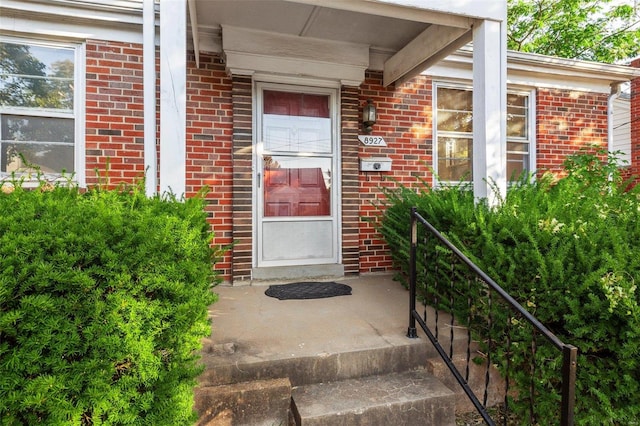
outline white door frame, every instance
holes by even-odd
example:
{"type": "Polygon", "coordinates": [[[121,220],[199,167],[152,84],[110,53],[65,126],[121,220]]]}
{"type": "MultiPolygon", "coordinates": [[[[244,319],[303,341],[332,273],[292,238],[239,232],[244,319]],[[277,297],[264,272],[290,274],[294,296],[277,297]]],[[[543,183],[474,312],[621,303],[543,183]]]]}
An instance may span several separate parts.
{"type": "MultiPolygon", "coordinates": [[[[340,124],[339,113],[340,109],[339,84],[328,85],[326,81],[321,82],[314,80],[291,78],[275,79],[262,79],[254,77],[253,111],[254,115],[253,149],[252,169],[253,191],[252,201],[253,205],[253,268],[260,268],[331,264],[338,264],[342,262],[341,242],[341,191],[340,124]],[[331,214],[330,218],[333,237],[332,249],[332,256],[328,258],[291,260],[277,260],[263,261],[262,240],[263,201],[262,186],[258,184],[262,179],[262,164],[263,146],[261,141],[263,121],[263,101],[262,92],[266,89],[328,95],[330,100],[331,135],[332,141],[332,167],[333,175],[331,181],[331,214]]],[[[297,219],[283,219],[283,223],[289,220],[295,221],[297,219]]]]}

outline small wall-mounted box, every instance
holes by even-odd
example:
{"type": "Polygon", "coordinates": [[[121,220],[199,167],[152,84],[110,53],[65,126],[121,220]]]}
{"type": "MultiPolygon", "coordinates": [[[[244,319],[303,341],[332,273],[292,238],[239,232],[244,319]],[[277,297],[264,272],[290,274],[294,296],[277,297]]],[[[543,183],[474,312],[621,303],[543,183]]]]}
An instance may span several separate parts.
{"type": "Polygon", "coordinates": [[[391,170],[392,160],[387,157],[370,157],[368,158],[360,158],[360,171],[374,171],[378,172],[389,171],[391,170]]]}

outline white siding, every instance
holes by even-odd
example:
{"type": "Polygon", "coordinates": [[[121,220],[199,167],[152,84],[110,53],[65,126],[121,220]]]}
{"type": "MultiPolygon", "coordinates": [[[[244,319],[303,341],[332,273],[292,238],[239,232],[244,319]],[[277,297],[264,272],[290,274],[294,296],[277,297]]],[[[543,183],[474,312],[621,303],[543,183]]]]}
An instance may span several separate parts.
{"type": "Polygon", "coordinates": [[[631,161],[631,141],[630,132],[631,128],[630,123],[631,119],[630,112],[630,100],[625,97],[620,97],[615,99],[613,105],[613,151],[620,151],[624,154],[620,154],[620,160],[625,160],[626,162],[621,161],[621,165],[629,165],[631,161]]]}

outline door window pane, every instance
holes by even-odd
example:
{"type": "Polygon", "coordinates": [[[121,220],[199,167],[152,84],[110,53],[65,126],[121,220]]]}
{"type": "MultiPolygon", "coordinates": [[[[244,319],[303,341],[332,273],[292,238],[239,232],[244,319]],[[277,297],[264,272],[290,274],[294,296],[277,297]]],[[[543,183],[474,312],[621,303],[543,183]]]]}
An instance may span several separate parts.
{"type": "Polygon", "coordinates": [[[332,153],[331,128],[331,120],[329,112],[329,105],[330,97],[326,95],[307,94],[264,90],[263,138],[263,143],[265,152],[324,153],[332,153]]]}
{"type": "Polygon", "coordinates": [[[263,91],[264,101],[264,114],[287,115],[326,118],[330,118],[329,111],[329,96],[323,95],[267,90],[263,91]]]}
{"type": "Polygon", "coordinates": [[[322,216],[330,216],[332,175],[330,158],[303,158],[291,156],[263,156],[263,175],[264,217],[322,216]]]}

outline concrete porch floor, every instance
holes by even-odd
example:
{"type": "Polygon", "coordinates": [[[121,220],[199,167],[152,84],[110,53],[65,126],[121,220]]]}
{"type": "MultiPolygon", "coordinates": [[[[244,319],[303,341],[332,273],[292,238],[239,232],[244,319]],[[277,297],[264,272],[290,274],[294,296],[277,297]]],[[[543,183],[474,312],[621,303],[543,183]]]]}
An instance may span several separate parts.
{"type": "Polygon", "coordinates": [[[418,339],[406,338],[409,314],[409,293],[400,283],[393,280],[391,275],[370,275],[351,278],[341,278],[334,281],[352,286],[352,295],[310,300],[280,300],[264,295],[269,284],[237,287],[222,285],[213,289],[219,296],[219,300],[211,306],[212,330],[211,338],[205,341],[205,351],[225,351],[224,345],[233,345],[233,352],[244,357],[265,361],[287,357],[313,356],[365,349],[403,345],[412,340],[426,341],[425,335],[418,339]]]}
{"type": "MultiPolygon", "coordinates": [[[[343,380],[353,384],[374,376],[383,377],[392,373],[407,374],[422,368],[435,382],[419,391],[426,401],[433,396],[426,391],[445,390],[456,394],[447,410],[451,413],[470,411],[472,407],[427,338],[418,326],[418,339],[407,338],[409,319],[409,291],[389,275],[367,275],[358,277],[341,278],[334,281],[352,286],[352,295],[310,300],[279,300],[264,294],[269,285],[279,282],[249,286],[220,285],[214,289],[220,299],[209,308],[212,321],[212,335],[204,340],[202,361],[205,369],[200,377],[199,408],[201,415],[200,425],[223,425],[217,419],[229,410],[222,408],[222,390],[215,387],[220,385],[235,395],[234,383],[239,385],[242,403],[230,396],[228,406],[241,413],[265,412],[274,410],[258,408],[257,401],[272,400],[268,397],[259,397],[253,404],[247,403],[247,396],[254,390],[268,387],[289,386],[285,405],[293,398],[304,407],[309,404],[304,395],[318,383],[341,385],[343,380]],[[263,380],[261,385],[247,385],[254,380],[263,380]]],[[[452,330],[456,355],[466,353],[467,331],[457,326],[452,329],[448,315],[440,313],[439,333],[441,343],[447,348],[452,330]]],[[[485,367],[472,364],[470,384],[477,394],[484,389],[485,367]]],[[[324,407],[339,407],[349,399],[331,387],[331,393],[319,404],[324,407]]],[[[492,380],[490,403],[494,404],[502,394],[493,390],[500,388],[500,382],[492,380]]],[[[433,310],[429,308],[429,327],[435,328],[433,310]]],[[[367,401],[377,401],[380,397],[370,396],[367,401]]],[[[313,402],[319,396],[312,392],[313,402]]],[[[447,421],[433,424],[451,424],[447,421]]],[[[384,386],[390,386],[384,378],[384,386]]]]}

